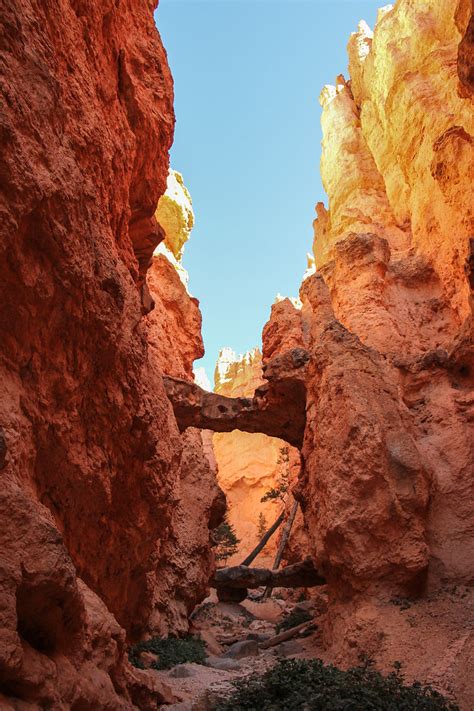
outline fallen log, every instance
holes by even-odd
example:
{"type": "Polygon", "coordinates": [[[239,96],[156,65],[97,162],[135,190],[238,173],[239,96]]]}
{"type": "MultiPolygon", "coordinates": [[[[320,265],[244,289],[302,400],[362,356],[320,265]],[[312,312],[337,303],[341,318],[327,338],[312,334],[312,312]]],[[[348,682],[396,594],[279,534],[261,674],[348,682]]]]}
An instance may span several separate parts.
{"type": "MultiPolygon", "coordinates": [[[[279,568],[284,551],[295,519],[298,507],[298,501],[294,499],[288,520],[285,525],[272,568],[273,571],[279,568]]],[[[268,586],[265,590],[262,599],[264,600],[270,598],[272,591],[272,587],[268,586]]]]}
{"type": "Polygon", "coordinates": [[[265,546],[270,538],[280,526],[284,519],[285,512],[283,510],[279,516],[271,527],[264,535],[258,544],[253,550],[245,559],[241,564],[243,566],[249,566],[265,546]]]}
{"type": "Polygon", "coordinates": [[[311,619],[310,621],[306,621],[267,640],[259,644],[260,649],[265,649],[270,648],[279,644],[292,638],[307,628],[311,627],[314,623],[311,619]]]}
{"type": "Polygon", "coordinates": [[[218,569],[210,583],[213,588],[257,588],[262,586],[281,587],[311,587],[323,585],[327,582],[314,567],[312,560],[309,558],[301,562],[275,571],[263,568],[252,568],[242,565],[218,569]]]}

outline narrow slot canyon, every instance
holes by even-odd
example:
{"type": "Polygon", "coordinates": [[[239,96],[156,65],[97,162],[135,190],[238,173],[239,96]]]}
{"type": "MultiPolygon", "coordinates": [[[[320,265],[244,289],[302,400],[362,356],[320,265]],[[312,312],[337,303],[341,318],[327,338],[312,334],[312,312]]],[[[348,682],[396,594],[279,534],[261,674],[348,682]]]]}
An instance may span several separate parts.
{"type": "Polygon", "coordinates": [[[298,294],[275,297],[258,343],[241,356],[221,342],[212,389],[198,366],[205,354],[200,294],[193,295],[183,257],[197,220],[185,176],[170,157],[176,123],[173,80],[154,0],[10,0],[0,8],[1,146],[0,179],[0,711],[172,711],[387,709],[470,711],[474,710],[474,220],[474,9],[470,0],[399,0],[380,9],[373,30],[363,21],[346,37],[349,73],[321,88],[321,180],[328,200],[317,202],[313,242],[298,294]]]}

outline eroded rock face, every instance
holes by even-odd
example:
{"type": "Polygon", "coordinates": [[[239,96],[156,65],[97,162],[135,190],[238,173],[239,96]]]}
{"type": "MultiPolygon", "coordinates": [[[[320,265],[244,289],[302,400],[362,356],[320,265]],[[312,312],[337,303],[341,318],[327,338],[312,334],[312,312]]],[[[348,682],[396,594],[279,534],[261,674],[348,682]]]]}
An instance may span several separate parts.
{"type": "Polygon", "coordinates": [[[474,9],[472,5],[472,0],[459,0],[455,18],[458,29],[463,37],[459,45],[458,54],[458,74],[460,82],[459,93],[464,97],[468,97],[472,98],[474,95],[474,9]]]}
{"type": "MultiPolygon", "coordinates": [[[[472,499],[470,463],[472,456],[469,423],[472,345],[472,327],[469,277],[463,265],[469,262],[469,236],[472,225],[473,116],[471,102],[457,94],[456,58],[463,31],[467,29],[470,13],[467,3],[417,3],[399,2],[395,8],[381,10],[374,34],[363,22],[348,44],[351,83],[338,78],[337,87],[327,87],[323,93],[323,141],[322,174],[329,197],[329,213],[321,205],[315,227],[314,259],[329,290],[335,317],[365,345],[390,358],[379,376],[405,422],[410,422],[410,438],[415,441],[430,483],[431,506],[426,525],[426,540],[430,542],[432,579],[470,579],[473,571],[466,558],[471,555],[472,512],[465,499],[472,499]]],[[[303,308],[304,317],[314,323],[315,309],[303,308]]],[[[307,301],[313,287],[309,278],[303,288],[307,301]]],[[[375,388],[368,388],[366,407],[375,388]]]]}
{"type": "MultiPolygon", "coordinates": [[[[169,502],[172,513],[169,529],[157,552],[156,584],[154,594],[154,610],[147,625],[151,632],[174,633],[188,630],[188,617],[193,608],[205,597],[209,590],[208,583],[215,566],[210,540],[210,530],[219,524],[225,511],[225,496],[217,484],[217,468],[212,447],[211,433],[189,427],[181,436],[181,450],[178,473],[169,502]]],[[[164,231],[165,240],[155,251],[147,276],[147,287],[156,307],[147,315],[149,351],[151,361],[159,371],[194,384],[193,361],[204,354],[201,332],[201,315],[198,301],[189,294],[187,288],[188,278],[180,260],[194,221],[190,196],[179,173],[171,172],[166,193],[160,200],[156,214],[164,231]]]]}
{"type": "Polygon", "coordinates": [[[417,448],[412,425],[399,399],[397,376],[378,352],[362,344],[358,337],[348,331],[332,316],[328,290],[321,276],[315,275],[305,281],[302,288],[303,317],[311,320],[312,358],[309,377],[307,409],[308,419],[303,450],[305,473],[303,507],[318,564],[342,595],[345,585],[356,589],[381,586],[386,580],[394,595],[399,584],[409,589],[422,583],[428,562],[428,549],[425,538],[426,513],[430,480],[417,448]]]}
{"type": "Polygon", "coordinates": [[[206,391],[194,383],[166,376],[164,382],[168,396],[173,406],[175,416],[181,431],[185,431],[189,426],[212,430],[216,432],[230,432],[236,429],[254,433],[259,432],[282,439],[294,446],[301,446],[305,423],[305,380],[306,368],[309,358],[308,353],[302,348],[296,348],[272,359],[265,367],[264,373],[267,383],[259,387],[252,398],[237,397],[233,398],[206,391]]]}
{"type": "Polygon", "coordinates": [[[149,357],[139,289],[153,251],[163,235],[153,216],[159,197],[165,191],[174,120],[172,80],[149,3],[71,1],[60,3],[11,2],[2,7],[2,160],[1,211],[0,422],[2,429],[2,566],[0,685],[3,693],[27,702],[63,708],[154,708],[164,697],[147,674],[132,672],[126,661],[123,626],[136,635],[146,628],[155,605],[157,541],[166,538],[172,516],[169,504],[177,478],[181,440],[157,367],[149,357]]]}
{"type": "Polygon", "coordinates": [[[457,94],[458,75],[466,87],[470,8],[467,3],[401,1],[380,11],[374,34],[363,22],[349,43],[350,81],[338,76],[337,86],[324,89],[322,177],[329,196],[329,210],[318,204],[314,248],[316,274],[308,273],[300,292],[302,308],[299,312],[288,302],[272,309],[272,316],[264,331],[263,355],[271,364],[276,349],[284,348],[286,333],[291,334],[291,348],[302,347],[310,354],[306,371],[306,426],[302,455],[304,470],[297,494],[302,504],[316,566],[328,577],[329,605],[321,626],[329,658],[341,664],[355,664],[361,651],[386,664],[406,647],[411,649],[408,673],[435,680],[439,688],[456,694],[463,708],[472,706],[472,687],[462,681],[466,660],[472,657],[472,612],[457,599],[450,600],[451,630],[442,622],[447,609],[443,591],[446,585],[472,586],[474,575],[473,447],[472,414],[473,401],[472,230],[473,113],[466,93],[457,94]],[[407,625],[391,611],[398,599],[422,600],[407,625]],[[423,666],[415,660],[424,650],[426,634],[434,643],[423,666]]]}
{"type": "Polygon", "coordinates": [[[471,100],[458,96],[457,58],[460,44],[468,23],[468,3],[431,0],[423,3],[398,2],[393,9],[389,6],[380,11],[374,35],[363,22],[348,44],[351,85],[338,77],[337,87],[326,87],[322,95],[324,136],[321,173],[329,198],[330,214],[327,220],[316,224],[315,256],[318,269],[330,259],[330,246],[351,232],[376,234],[386,239],[392,252],[412,247],[419,258],[429,259],[458,326],[466,316],[466,285],[462,272],[467,240],[472,230],[473,187],[466,177],[472,169],[474,123],[471,100]]]}

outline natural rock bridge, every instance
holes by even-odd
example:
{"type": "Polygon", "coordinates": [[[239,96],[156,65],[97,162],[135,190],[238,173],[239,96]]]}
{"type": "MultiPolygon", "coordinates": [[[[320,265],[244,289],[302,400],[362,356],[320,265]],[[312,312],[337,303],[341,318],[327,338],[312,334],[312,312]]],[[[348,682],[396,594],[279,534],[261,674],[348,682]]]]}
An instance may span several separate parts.
{"type": "MultiPolygon", "coordinates": [[[[190,426],[220,432],[228,432],[237,429],[252,433],[260,433],[279,438],[298,448],[302,446],[306,421],[306,384],[307,368],[310,358],[309,352],[301,348],[294,348],[271,359],[264,367],[264,373],[267,383],[257,389],[252,398],[239,397],[233,398],[206,391],[194,383],[166,376],[164,381],[167,394],[172,404],[177,422],[181,432],[190,426]]],[[[218,570],[210,584],[217,588],[219,599],[244,600],[248,588],[266,587],[308,587],[325,584],[325,580],[314,567],[310,559],[281,570],[248,567],[251,561],[282,522],[284,518],[282,514],[249,557],[241,565],[218,570]]]]}
{"type": "Polygon", "coordinates": [[[177,422],[181,432],[190,426],[219,432],[229,432],[236,429],[252,433],[258,432],[282,439],[296,447],[301,448],[303,440],[306,418],[306,373],[310,355],[304,348],[294,348],[274,358],[264,367],[264,375],[268,382],[256,390],[253,398],[232,398],[205,391],[194,383],[166,376],[164,380],[167,394],[172,404],[177,422]]]}

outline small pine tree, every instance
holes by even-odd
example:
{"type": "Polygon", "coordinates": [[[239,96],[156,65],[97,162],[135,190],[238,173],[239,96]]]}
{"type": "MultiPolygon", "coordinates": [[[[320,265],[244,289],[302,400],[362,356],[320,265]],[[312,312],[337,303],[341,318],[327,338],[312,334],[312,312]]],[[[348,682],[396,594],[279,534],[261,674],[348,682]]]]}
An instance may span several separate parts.
{"type": "Polygon", "coordinates": [[[261,512],[260,512],[258,520],[258,535],[260,540],[265,534],[267,530],[267,522],[265,517],[263,513],[261,512]]]}
{"type": "Polygon", "coordinates": [[[272,500],[280,499],[282,502],[289,487],[289,448],[285,446],[280,449],[277,464],[281,466],[281,470],[279,476],[276,487],[273,487],[268,490],[261,499],[262,503],[272,500]]]}
{"type": "Polygon", "coordinates": [[[238,552],[238,545],[241,541],[237,538],[234,527],[230,523],[226,514],[223,522],[213,531],[213,535],[215,552],[215,557],[217,561],[223,561],[225,566],[228,558],[238,552]]]}

